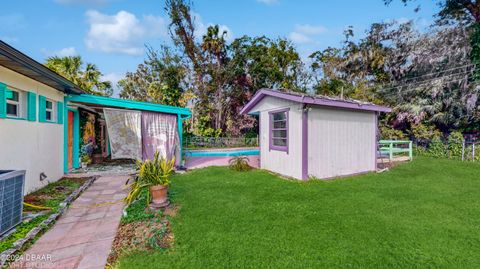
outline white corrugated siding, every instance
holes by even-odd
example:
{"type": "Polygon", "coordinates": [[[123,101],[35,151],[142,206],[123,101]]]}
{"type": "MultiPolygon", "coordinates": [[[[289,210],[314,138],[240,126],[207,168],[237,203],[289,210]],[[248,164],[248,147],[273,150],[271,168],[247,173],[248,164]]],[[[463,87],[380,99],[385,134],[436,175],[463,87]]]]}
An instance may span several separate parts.
{"type": "Polygon", "coordinates": [[[287,101],[282,99],[271,97],[265,97],[250,111],[255,112],[260,112],[260,148],[261,168],[269,170],[286,176],[298,178],[300,179],[302,175],[301,167],[302,157],[301,147],[302,129],[302,123],[301,104],[287,101]],[[290,108],[289,115],[289,151],[288,153],[281,151],[269,150],[269,111],[279,110],[285,108],[290,108]]]}
{"type": "Polygon", "coordinates": [[[350,110],[333,109],[320,107],[315,107],[310,110],[308,116],[308,175],[320,178],[327,178],[371,171],[375,170],[375,150],[376,116],[374,112],[366,112],[350,110]]]}

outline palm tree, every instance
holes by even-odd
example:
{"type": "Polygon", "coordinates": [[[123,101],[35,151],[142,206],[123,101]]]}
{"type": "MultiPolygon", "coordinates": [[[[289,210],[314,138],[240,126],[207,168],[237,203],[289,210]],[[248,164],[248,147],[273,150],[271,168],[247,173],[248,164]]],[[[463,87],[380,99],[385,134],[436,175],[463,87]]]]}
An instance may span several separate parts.
{"type": "Polygon", "coordinates": [[[217,61],[217,65],[221,65],[222,57],[226,50],[226,42],[225,38],[228,32],[224,30],[220,35],[219,25],[215,25],[208,27],[206,35],[203,36],[203,42],[201,46],[203,50],[215,56],[217,61]]]}
{"type": "Polygon", "coordinates": [[[62,57],[54,56],[47,58],[45,66],[63,76],[74,83],[86,92],[92,94],[106,96],[110,96],[112,93],[112,86],[110,81],[102,81],[101,78],[103,75],[94,64],[87,63],[84,70],[83,68],[83,62],[80,56],[70,56],[62,57]]]}

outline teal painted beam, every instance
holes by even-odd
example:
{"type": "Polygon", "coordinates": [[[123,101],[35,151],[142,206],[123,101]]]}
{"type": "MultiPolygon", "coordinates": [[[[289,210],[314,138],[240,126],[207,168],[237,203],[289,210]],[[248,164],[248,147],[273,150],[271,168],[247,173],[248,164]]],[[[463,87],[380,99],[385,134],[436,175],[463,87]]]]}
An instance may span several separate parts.
{"type": "Polygon", "coordinates": [[[182,120],[181,115],[177,115],[177,123],[179,138],[179,152],[180,159],[179,161],[181,167],[182,165],[183,157],[182,153],[183,155],[183,124],[182,120]]]}
{"type": "Polygon", "coordinates": [[[129,109],[145,110],[146,111],[160,112],[174,114],[179,114],[183,116],[191,116],[191,111],[187,108],[178,107],[158,104],[128,100],[108,97],[91,95],[85,94],[80,95],[69,95],[67,99],[71,102],[83,103],[84,104],[99,105],[109,107],[129,109]]]}
{"type": "Polygon", "coordinates": [[[64,135],[64,142],[63,144],[64,148],[63,153],[64,151],[64,169],[63,169],[65,174],[68,173],[68,111],[66,97],[64,97],[64,103],[63,101],[64,110],[63,108],[64,118],[65,120],[63,121],[64,135]]]}
{"type": "Polygon", "coordinates": [[[182,165],[183,157],[183,120],[189,119],[191,116],[191,114],[184,117],[183,118],[181,114],[177,115],[177,123],[179,136],[180,152],[180,165],[182,165]]]}
{"type": "Polygon", "coordinates": [[[73,167],[75,168],[79,168],[80,166],[80,160],[79,162],[80,154],[80,117],[78,109],[77,111],[73,111],[74,115],[73,130],[73,167]]]}

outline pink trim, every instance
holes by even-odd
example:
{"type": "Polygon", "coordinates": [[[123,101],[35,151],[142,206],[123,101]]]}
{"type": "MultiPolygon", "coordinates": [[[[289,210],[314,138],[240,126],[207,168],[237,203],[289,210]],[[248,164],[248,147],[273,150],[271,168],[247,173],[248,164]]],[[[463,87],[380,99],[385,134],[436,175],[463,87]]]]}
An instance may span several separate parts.
{"type": "Polygon", "coordinates": [[[375,133],[374,137],[375,141],[374,146],[375,144],[375,153],[374,166],[375,172],[377,169],[378,151],[378,143],[380,136],[379,138],[378,120],[378,112],[375,112],[375,133]]]}
{"type": "Polygon", "coordinates": [[[259,147],[238,147],[234,148],[213,148],[195,149],[187,149],[189,148],[185,149],[189,151],[189,152],[193,152],[197,151],[206,152],[212,151],[213,152],[221,150],[222,151],[229,151],[244,150],[255,149],[259,149],[259,147]]]}
{"type": "MultiPolygon", "coordinates": [[[[284,108],[286,109],[282,109],[271,111],[269,111],[269,150],[273,150],[282,151],[289,153],[289,112],[290,108],[284,108]],[[281,146],[273,145],[273,122],[274,124],[273,118],[273,114],[279,113],[283,113],[281,112],[286,112],[286,128],[285,126],[286,134],[286,146],[281,146]]],[[[280,129],[275,129],[278,130],[282,130],[280,129]]]]}
{"type": "MultiPolygon", "coordinates": [[[[207,167],[212,166],[228,166],[229,162],[232,157],[187,157],[186,159],[186,163],[185,165],[187,169],[194,169],[207,167]]],[[[249,161],[249,165],[255,168],[259,168],[259,162],[260,156],[256,155],[258,156],[245,156],[247,157],[249,161]]]]}
{"type": "Polygon", "coordinates": [[[308,107],[304,104],[302,111],[302,179],[307,181],[308,177],[308,107]]]}
{"type": "Polygon", "coordinates": [[[309,104],[332,107],[340,108],[345,109],[349,109],[369,111],[386,112],[391,112],[392,110],[387,107],[379,106],[372,104],[365,104],[352,101],[344,100],[337,100],[324,97],[311,96],[304,94],[300,94],[286,93],[270,89],[260,89],[255,95],[244,107],[239,113],[244,114],[249,113],[252,108],[261,100],[266,96],[270,96],[292,101],[300,103],[309,104]]]}

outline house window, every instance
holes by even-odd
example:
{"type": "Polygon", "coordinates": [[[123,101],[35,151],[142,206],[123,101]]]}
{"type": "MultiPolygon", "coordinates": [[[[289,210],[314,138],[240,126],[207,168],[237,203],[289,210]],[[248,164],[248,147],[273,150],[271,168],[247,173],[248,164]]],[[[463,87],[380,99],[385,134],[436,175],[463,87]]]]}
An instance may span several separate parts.
{"type": "Polygon", "coordinates": [[[270,112],[270,150],[275,150],[284,151],[288,152],[288,114],[289,110],[287,109],[278,111],[270,112]]]}
{"type": "Polygon", "coordinates": [[[21,118],[24,116],[25,102],[25,97],[23,92],[9,89],[9,94],[7,94],[6,102],[7,104],[6,109],[7,107],[7,115],[8,117],[21,118]]]}
{"type": "Polygon", "coordinates": [[[46,121],[54,121],[54,108],[53,101],[47,99],[46,102],[46,118],[45,116],[46,121]]]}

